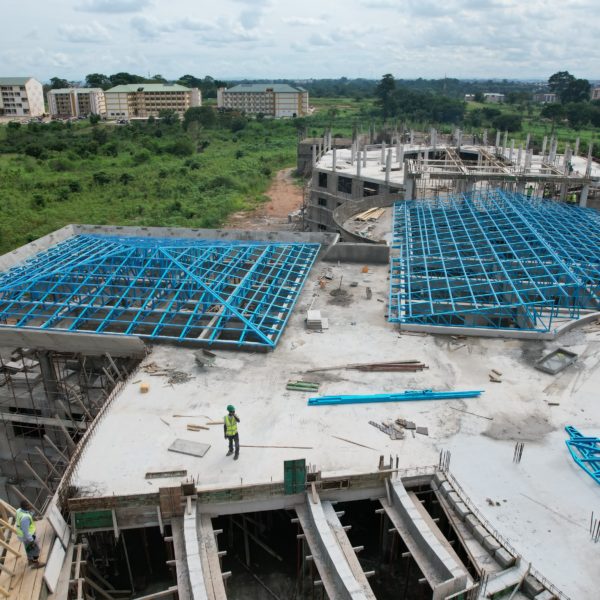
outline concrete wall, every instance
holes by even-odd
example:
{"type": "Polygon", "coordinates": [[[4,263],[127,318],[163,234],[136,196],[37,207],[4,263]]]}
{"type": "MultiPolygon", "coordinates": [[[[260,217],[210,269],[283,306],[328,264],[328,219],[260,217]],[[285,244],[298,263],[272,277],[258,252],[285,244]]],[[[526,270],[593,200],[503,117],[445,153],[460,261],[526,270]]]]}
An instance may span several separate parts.
{"type": "Polygon", "coordinates": [[[387,244],[359,243],[345,243],[341,242],[329,247],[322,257],[323,262],[334,262],[370,264],[389,264],[390,248],[387,244]]]}

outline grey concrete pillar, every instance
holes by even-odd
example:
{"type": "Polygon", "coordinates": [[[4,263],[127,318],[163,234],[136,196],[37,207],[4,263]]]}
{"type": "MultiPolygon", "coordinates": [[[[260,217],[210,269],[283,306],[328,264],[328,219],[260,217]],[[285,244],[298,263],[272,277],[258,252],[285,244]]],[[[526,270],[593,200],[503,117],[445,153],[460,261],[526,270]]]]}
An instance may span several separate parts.
{"type": "Polygon", "coordinates": [[[488,134],[487,129],[484,129],[482,137],[482,144],[483,146],[487,146],[488,142],[488,134]]]}
{"type": "Polygon", "coordinates": [[[547,136],[544,136],[543,141],[541,154],[543,159],[544,155],[545,156],[547,144],[547,136]]]}
{"type": "Polygon", "coordinates": [[[593,144],[589,142],[588,150],[588,154],[586,167],[585,176],[587,177],[591,177],[592,159],[593,144]]]}
{"type": "Polygon", "coordinates": [[[579,152],[580,143],[580,139],[578,136],[576,139],[573,155],[574,153],[574,156],[577,156],[579,152]]]}
{"type": "Polygon", "coordinates": [[[410,145],[413,145],[414,143],[414,132],[411,128],[410,133],[410,145]]]}
{"type": "Polygon", "coordinates": [[[529,149],[530,139],[530,133],[528,133],[526,139],[525,149],[527,150],[529,149]]]}
{"type": "Polygon", "coordinates": [[[386,158],[385,173],[385,181],[386,185],[389,185],[391,171],[392,159],[392,150],[388,149],[386,158]]]}
{"type": "Polygon", "coordinates": [[[525,170],[527,170],[527,171],[531,169],[533,152],[531,150],[526,152],[525,159],[525,170]]]}
{"type": "Polygon", "coordinates": [[[462,132],[461,130],[457,128],[456,132],[457,134],[457,147],[459,153],[461,148],[462,142],[462,132]]]}
{"type": "Polygon", "coordinates": [[[508,131],[505,131],[504,134],[502,147],[503,147],[502,153],[504,154],[504,153],[508,146],[508,131]]]}
{"type": "Polygon", "coordinates": [[[434,152],[436,150],[437,140],[437,132],[435,128],[431,128],[430,133],[430,140],[431,146],[434,152]]]}
{"type": "Polygon", "coordinates": [[[400,163],[401,165],[401,156],[402,144],[400,138],[401,137],[398,137],[396,143],[396,159],[399,165],[400,163]]]}
{"type": "Polygon", "coordinates": [[[362,159],[361,152],[359,149],[357,153],[356,169],[356,173],[357,177],[360,177],[361,175],[361,163],[362,159]]]}
{"type": "Polygon", "coordinates": [[[41,374],[48,401],[48,408],[50,412],[56,412],[57,401],[60,397],[58,386],[58,378],[52,358],[53,354],[51,351],[39,351],[38,356],[41,374]]]}
{"type": "Polygon", "coordinates": [[[404,180],[405,188],[405,200],[410,200],[414,199],[415,185],[414,178],[405,176],[404,180]]]}
{"type": "Polygon", "coordinates": [[[355,145],[354,141],[351,145],[351,149],[350,150],[351,154],[350,159],[350,164],[353,165],[354,165],[355,158],[355,154],[356,148],[355,149],[355,145]]]}
{"type": "Polygon", "coordinates": [[[517,163],[519,167],[520,170],[521,168],[521,164],[523,149],[523,144],[520,144],[519,146],[517,158],[517,163]]]}
{"type": "Polygon", "coordinates": [[[312,147],[312,166],[315,167],[317,162],[317,158],[316,145],[313,144],[312,147]]]}
{"type": "Polygon", "coordinates": [[[580,195],[579,207],[586,207],[587,205],[587,201],[589,190],[589,184],[585,184],[582,188],[580,195]]]}
{"type": "Polygon", "coordinates": [[[496,150],[500,145],[500,135],[501,137],[500,131],[497,131],[496,136],[495,144],[496,150]]]}
{"type": "Polygon", "coordinates": [[[509,161],[512,162],[514,153],[515,143],[514,139],[512,139],[511,142],[509,156],[509,161]]]}
{"type": "Polygon", "coordinates": [[[380,161],[383,166],[385,164],[386,156],[386,146],[385,141],[382,141],[381,146],[381,157],[380,161]]]}
{"type": "Polygon", "coordinates": [[[332,170],[335,174],[336,171],[337,161],[337,148],[334,147],[332,151],[332,170]]]}

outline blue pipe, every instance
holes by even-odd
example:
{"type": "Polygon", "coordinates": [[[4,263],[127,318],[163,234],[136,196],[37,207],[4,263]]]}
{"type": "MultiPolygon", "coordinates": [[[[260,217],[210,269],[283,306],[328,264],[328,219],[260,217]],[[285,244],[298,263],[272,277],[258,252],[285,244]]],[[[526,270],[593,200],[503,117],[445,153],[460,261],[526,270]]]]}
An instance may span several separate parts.
{"type": "Polygon", "coordinates": [[[483,390],[452,391],[414,390],[408,390],[401,393],[365,395],[350,395],[328,396],[313,397],[308,400],[308,406],[355,404],[382,402],[420,401],[427,400],[437,400],[479,397],[483,390]]]}

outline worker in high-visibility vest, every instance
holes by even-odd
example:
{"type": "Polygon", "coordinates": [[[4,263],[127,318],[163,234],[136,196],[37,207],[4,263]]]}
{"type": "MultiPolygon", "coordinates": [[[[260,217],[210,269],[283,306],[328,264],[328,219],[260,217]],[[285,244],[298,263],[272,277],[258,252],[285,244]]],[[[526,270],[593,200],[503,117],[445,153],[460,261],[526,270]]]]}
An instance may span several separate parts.
{"type": "Polygon", "coordinates": [[[15,527],[17,531],[17,535],[19,539],[25,547],[29,565],[35,568],[38,568],[45,565],[39,561],[40,549],[36,540],[36,527],[32,513],[32,507],[27,501],[23,500],[20,504],[20,508],[15,512],[15,527]]]}
{"type": "Polygon", "coordinates": [[[228,414],[224,418],[224,434],[229,443],[229,449],[226,455],[227,456],[234,454],[234,460],[239,459],[239,437],[237,424],[241,421],[235,413],[235,407],[229,404],[227,407],[228,414]],[[234,444],[235,446],[235,455],[234,452],[234,444]]]}

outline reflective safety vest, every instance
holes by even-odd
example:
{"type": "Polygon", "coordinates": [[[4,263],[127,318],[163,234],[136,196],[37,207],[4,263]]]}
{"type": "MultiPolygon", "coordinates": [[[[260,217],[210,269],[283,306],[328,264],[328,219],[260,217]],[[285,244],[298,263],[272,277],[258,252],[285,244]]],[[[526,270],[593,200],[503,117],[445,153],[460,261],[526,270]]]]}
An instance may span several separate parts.
{"type": "Polygon", "coordinates": [[[224,419],[225,424],[226,428],[226,436],[233,436],[237,434],[237,422],[235,416],[226,415],[224,419]]]}
{"type": "Polygon", "coordinates": [[[23,538],[24,534],[21,528],[21,522],[24,516],[30,517],[29,534],[31,535],[35,534],[36,528],[33,517],[29,512],[20,508],[16,510],[15,521],[15,529],[16,527],[18,537],[23,538]]]}

